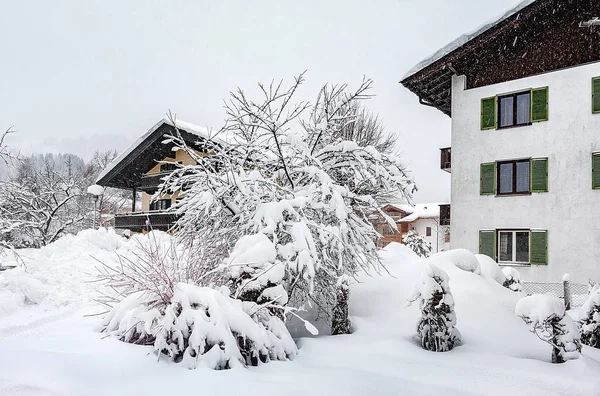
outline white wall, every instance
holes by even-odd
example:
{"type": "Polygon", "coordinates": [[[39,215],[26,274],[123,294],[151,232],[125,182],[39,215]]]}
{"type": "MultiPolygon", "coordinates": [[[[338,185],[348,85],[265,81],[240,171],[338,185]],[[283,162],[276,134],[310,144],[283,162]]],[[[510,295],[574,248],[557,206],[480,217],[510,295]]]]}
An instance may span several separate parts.
{"type": "Polygon", "coordinates": [[[466,248],[478,253],[478,230],[483,229],[514,228],[542,228],[548,230],[548,266],[517,267],[525,280],[559,282],[565,272],[571,273],[574,282],[582,283],[592,278],[600,282],[600,190],[591,189],[591,153],[600,150],[600,114],[591,114],[591,77],[600,76],[600,62],[485,87],[465,90],[465,76],[453,77],[452,104],[452,139],[451,248],[466,248]],[[480,196],[480,163],[500,160],[526,158],[531,157],[548,157],[548,180],[549,192],[522,196],[480,196]],[[480,100],[485,97],[543,86],[549,86],[549,121],[510,129],[480,131],[480,100]]]}

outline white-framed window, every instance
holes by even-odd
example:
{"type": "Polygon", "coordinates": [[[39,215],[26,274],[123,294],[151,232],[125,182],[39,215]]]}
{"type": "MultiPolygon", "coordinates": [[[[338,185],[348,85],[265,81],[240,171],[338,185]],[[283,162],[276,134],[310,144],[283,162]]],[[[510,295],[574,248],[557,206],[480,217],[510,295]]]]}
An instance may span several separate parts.
{"type": "Polygon", "coordinates": [[[501,229],[497,231],[497,242],[498,262],[501,263],[526,264],[530,264],[530,230],[503,230],[501,229]]]}

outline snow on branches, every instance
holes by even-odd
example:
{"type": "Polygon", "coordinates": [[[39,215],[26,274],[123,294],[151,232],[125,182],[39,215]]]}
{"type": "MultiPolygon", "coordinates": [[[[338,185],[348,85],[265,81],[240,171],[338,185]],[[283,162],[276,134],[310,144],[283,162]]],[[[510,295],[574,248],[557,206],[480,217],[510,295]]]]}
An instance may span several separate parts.
{"type": "Polygon", "coordinates": [[[523,298],[518,302],[515,308],[516,315],[522,318],[525,323],[529,326],[531,331],[535,334],[542,340],[548,343],[552,346],[552,363],[564,363],[566,360],[577,359],[581,350],[579,331],[570,316],[566,314],[564,304],[559,298],[546,295],[532,295],[523,298]]]}
{"type": "Polygon", "coordinates": [[[581,339],[582,343],[596,348],[600,348],[600,285],[595,284],[591,289],[587,299],[580,311],[579,325],[581,330],[581,339]]]}
{"type": "Polygon", "coordinates": [[[368,98],[371,80],[364,80],[357,90],[350,92],[347,86],[323,86],[313,106],[306,102],[292,104],[295,94],[305,78],[301,74],[288,89],[282,88],[282,84],[258,85],[263,97],[256,101],[249,99],[242,89],[232,93],[226,108],[228,118],[224,127],[205,143],[206,153],[200,153],[186,145],[178,134],[166,138],[179,150],[183,150],[195,160],[195,165],[180,166],[162,184],[157,195],[182,191],[182,199],[174,208],[180,216],[177,225],[179,235],[195,239],[202,247],[208,264],[217,269],[227,255],[232,288],[236,296],[256,302],[267,288],[279,286],[285,291],[291,305],[297,307],[316,306],[320,312],[330,316],[336,301],[336,286],[339,276],[353,277],[359,270],[380,272],[382,268],[375,244],[377,233],[368,220],[369,213],[380,212],[380,198],[392,195],[410,200],[414,185],[397,158],[379,153],[373,146],[360,147],[356,142],[342,140],[339,131],[358,119],[350,103],[368,98]],[[257,258],[251,257],[249,246],[260,244],[264,253],[257,258]],[[278,274],[275,278],[264,281],[267,274],[278,274]]]}
{"type": "Polygon", "coordinates": [[[449,278],[446,272],[438,267],[431,263],[426,263],[426,267],[422,273],[419,288],[413,296],[410,302],[419,301],[419,305],[421,310],[421,318],[417,326],[417,331],[420,341],[422,347],[427,350],[437,352],[443,352],[452,350],[455,344],[460,341],[460,332],[455,328],[456,322],[456,316],[454,312],[454,300],[448,284],[449,278]]]}
{"type": "Polygon", "coordinates": [[[415,230],[411,230],[404,239],[403,242],[420,257],[425,258],[429,257],[432,251],[432,247],[430,243],[426,241],[424,237],[418,235],[415,230]]]}

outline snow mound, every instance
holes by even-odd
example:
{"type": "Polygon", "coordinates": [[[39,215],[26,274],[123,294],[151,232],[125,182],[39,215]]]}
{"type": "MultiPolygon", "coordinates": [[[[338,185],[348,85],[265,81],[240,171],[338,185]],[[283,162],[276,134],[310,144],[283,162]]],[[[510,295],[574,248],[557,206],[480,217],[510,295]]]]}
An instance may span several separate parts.
{"type": "Polygon", "coordinates": [[[464,271],[469,272],[476,274],[481,274],[481,271],[479,263],[477,259],[472,253],[465,249],[455,249],[457,250],[452,250],[438,253],[435,260],[442,262],[442,265],[447,265],[447,263],[450,263],[456,267],[464,271]]]}
{"type": "Polygon", "coordinates": [[[506,278],[502,269],[493,259],[486,255],[480,254],[475,254],[475,258],[478,260],[481,270],[482,274],[486,275],[500,284],[504,284],[506,278]]]}
{"type": "Polygon", "coordinates": [[[564,303],[557,297],[546,295],[532,295],[523,298],[518,302],[515,308],[515,314],[519,316],[525,316],[529,318],[534,322],[541,323],[553,316],[562,317],[565,313],[564,303]]]}

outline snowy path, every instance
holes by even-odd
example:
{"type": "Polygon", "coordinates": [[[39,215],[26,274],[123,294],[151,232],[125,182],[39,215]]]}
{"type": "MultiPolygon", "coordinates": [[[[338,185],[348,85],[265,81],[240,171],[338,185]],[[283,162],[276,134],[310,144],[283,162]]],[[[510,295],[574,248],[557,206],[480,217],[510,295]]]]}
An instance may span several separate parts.
{"type": "Polygon", "coordinates": [[[514,314],[514,305],[520,296],[479,275],[449,267],[450,283],[455,298],[458,325],[465,342],[449,353],[424,352],[412,337],[419,313],[416,307],[407,307],[406,299],[411,293],[420,273],[422,263],[407,259],[404,250],[392,248],[385,253],[389,269],[397,278],[367,278],[352,289],[351,310],[356,332],[348,336],[304,338],[299,340],[300,354],[294,362],[274,362],[255,368],[214,371],[203,368],[188,370],[178,365],[157,360],[147,347],[125,344],[94,332],[98,317],[82,317],[95,309],[90,286],[75,287],[71,303],[55,305],[55,299],[41,300],[38,306],[23,306],[0,318],[0,327],[6,330],[0,334],[0,396],[64,395],[107,395],[116,396],[182,394],[231,395],[327,395],[506,396],[600,396],[600,351],[585,347],[583,358],[560,365],[550,365],[550,347],[538,340],[514,314]],[[17,323],[20,315],[32,316],[19,328],[3,326],[17,323]]]}

